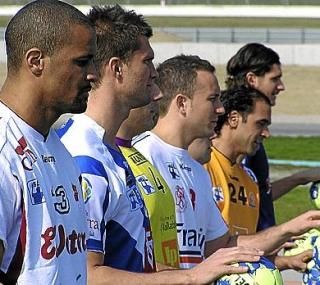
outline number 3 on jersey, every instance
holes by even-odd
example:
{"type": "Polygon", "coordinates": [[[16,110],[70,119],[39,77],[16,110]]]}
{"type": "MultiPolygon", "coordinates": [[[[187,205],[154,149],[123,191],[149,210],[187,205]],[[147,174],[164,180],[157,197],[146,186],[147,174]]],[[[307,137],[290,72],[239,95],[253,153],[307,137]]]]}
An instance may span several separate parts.
{"type": "Polygon", "coordinates": [[[239,186],[238,190],[232,183],[228,183],[228,185],[230,193],[230,201],[234,203],[241,203],[242,205],[246,205],[248,200],[245,192],[245,188],[243,186],[239,186]]]}

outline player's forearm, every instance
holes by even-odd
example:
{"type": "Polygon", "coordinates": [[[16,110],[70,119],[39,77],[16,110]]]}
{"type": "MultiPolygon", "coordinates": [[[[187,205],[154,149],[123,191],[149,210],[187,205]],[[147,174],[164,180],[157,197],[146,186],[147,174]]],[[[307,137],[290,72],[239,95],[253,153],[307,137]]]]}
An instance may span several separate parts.
{"type": "Polygon", "coordinates": [[[155,273],[136,273],[120,270],[105,266],[96,266],[96,268],[92,268],[88,270],[88,285],[115,285],[113,284],[121,285],[147,285],[166,284],[170,285],[181,284],[197,284],[194,274],[189,270],[175,270],[163,271],[155,273]]]}
{"type": "Polygon", "coordinates": [[[320,180],[320,168],[318,167],[316,168],[310,168],[293,174],[287,177],[285,177],[276,181],[272,183],[272,195],[274,201],[292,189],[300,185],[303,185],[308,183],[311,182],[320,180]]]}
{"type": "Polygon", "coordinates": [[[280,247],[291,235],[291,234],[284,224],[272,227],[265,230],[259,232],[253,235],[242,235],[238,236],[237,241],[237,245],[246,246],[250,247],[257,248],[264,251],[266,255],[272,254],[274,250],[280,247]]]}
{"type": "Polygon", "coordinates": [[[292,189],[298,186],[306,183],[304,177],[303,177],[298,173],[291,175],[280,179],[276,181],[272,182],[272,197],[274,201],[290,191],[292,189]]]}
{"type": "Polygon", "coordinates": [[[286,257],[282,256],[275,256],[274,261],[275,264],[280,271],[288,269],[290,269],[290,267],[288,263],[288,259],[286,257]]]}

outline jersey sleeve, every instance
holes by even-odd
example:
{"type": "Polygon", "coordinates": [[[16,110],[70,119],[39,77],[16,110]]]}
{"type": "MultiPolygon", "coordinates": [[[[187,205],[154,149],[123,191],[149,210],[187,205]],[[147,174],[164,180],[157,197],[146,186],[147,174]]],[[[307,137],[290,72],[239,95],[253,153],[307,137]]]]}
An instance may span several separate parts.
{"type": "Polygon", "coordinates": [[[214,198],[212,189],[210,179],[208,175],[206,175],[208,181],[207,186],[208,184],[208,190],[206,194],[208,195],[207,202],[208,200],[207,207],[207,213],[213,213],[209,215],[212,217],[208,220],[208,224],[206,236],[206,240],[209,241],[216,239],[222,236],[228,231],[228,227],[225,222],[219,209],[216,203],[214,198]]]}
{"type": "Polygon", "coordinates": [[[75,158],[79,167],[80,167],[82,178],[82,187],[87,218],[88,232],[89,236],[87,242],[87,249],[90,251],[94,251],[104,253],[105,251],[105,228],[107,223],[110,218],[108,209],[110,201],[110,193],[108,177],[105,169],[100,161],[88,156],[77,156],[75,158]]]}
{"type": "Polygon", "coordinates": [[[10,264],[16,249],[16,246],[20,231],[22,207],[21,203],[22,199],[21,195],[21,191],[18,179],[12,174],[10,167],[7,162],[0,158],[0,166],[1,164],[0,173],[0,221],[2,221],[0,224],[0,240],[2,240],[5,249],[3,258],[1,266],[1,270],[6,272],[10,264]]]}

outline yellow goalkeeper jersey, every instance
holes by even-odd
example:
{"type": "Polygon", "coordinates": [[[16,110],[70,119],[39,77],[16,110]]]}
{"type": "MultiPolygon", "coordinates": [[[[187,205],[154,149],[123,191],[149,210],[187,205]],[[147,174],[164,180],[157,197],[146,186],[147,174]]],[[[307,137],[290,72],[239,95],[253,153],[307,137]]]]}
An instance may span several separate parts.
{"type": "Polygon", "coordinates": [[[151,224],[151,228],[153,239],[156,262],[162,264],[173,267],[179,268],[179,256],[176,225],[175,208],[175,203],[169,187],[156,168],[139,152],[133,147],[120,146],[121,151],[125,157],[136,178],[138,186],[143,197],[148,211],[151,224]]]}
{"type": "Polygon", "coordinates": [[[257,225],[259,214],[259,192],[258,185],[241,165],[237,164],[232,164],[230,160],[213,147],[212,150],[211,159],[205,166],[205,167],[209,173],[213,186],[213,195],[218,206],[219,207],[226,222],[229,226],[230,232],[233,234],[252,234],[256,232],[257,225]]]}

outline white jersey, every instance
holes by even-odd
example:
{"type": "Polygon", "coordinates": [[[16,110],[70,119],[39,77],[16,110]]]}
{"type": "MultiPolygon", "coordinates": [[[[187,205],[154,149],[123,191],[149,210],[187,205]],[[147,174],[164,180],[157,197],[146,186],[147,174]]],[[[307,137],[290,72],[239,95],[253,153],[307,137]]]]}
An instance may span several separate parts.
{"type": "Polygon", "coordinates": [[[183,268],[189,268],[201,262],[204,257],[204,252],[205,242],[218,238],[225,234],[228,229],[214,201],[210,179],[203,166],[191,158],[187,151],[183,149],[175,147],[164,142],[152,132],[147,132],[135,138],[133,144],[159,171],[169,186],[175,199],[176,209],[176,215],[180,260],[180,266],[183,268]]]}
{"type": "Polygon", "coordinates": [[[89,232],[89,238],[87,244],[88,251],[93,251],[105,254],[104,265],[129,271],[140,272],[149,272],[155,270],[155,262],[153,254],[153,244],[151,235],[149,219],[146,212],[144,203],[131,170],[122,154],[103,143],[104,129],[86,115],[76,115],[65,124],[58,132],[62,141],[74,157],[81,170],[83,178],[83,188],[85,199],[89,232]]]}
{"type": "Polygon", "coordinates": [[[85,212],[83,200],[81,193],[80,172],[70,155],[60,141],[53,128],[46,138],[28,125],[4,105],[0,103],[0,192],[0,238],[3,242],[5,249],[1,270],[7,272],[16,250],[18,240],[22,244],[23,258],[22,268],[17,284],[86,284],[87,279],[86,272],[86,235],[85,212]]]}

